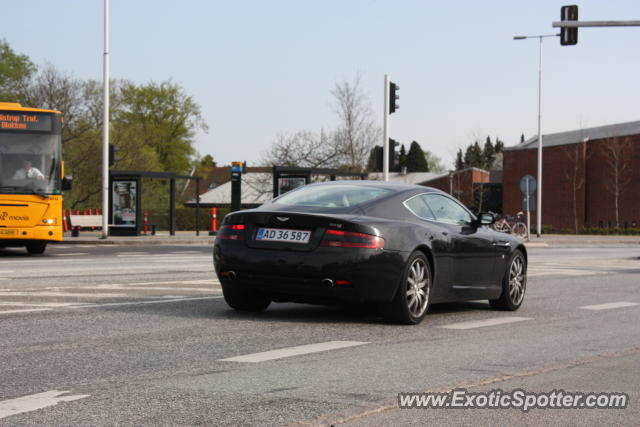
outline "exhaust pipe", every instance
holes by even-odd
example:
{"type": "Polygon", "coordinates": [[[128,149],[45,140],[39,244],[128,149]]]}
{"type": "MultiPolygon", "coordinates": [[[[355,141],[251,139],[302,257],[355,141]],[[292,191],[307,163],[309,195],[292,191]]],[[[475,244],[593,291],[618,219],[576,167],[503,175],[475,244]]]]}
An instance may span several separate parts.
{"type": "Polygon", "coordinates": [[[334,286],[334,282],[333,280],[329,278],[326,278],[322,280],[322,284],[327,288],[331,288],[334,286]]]}

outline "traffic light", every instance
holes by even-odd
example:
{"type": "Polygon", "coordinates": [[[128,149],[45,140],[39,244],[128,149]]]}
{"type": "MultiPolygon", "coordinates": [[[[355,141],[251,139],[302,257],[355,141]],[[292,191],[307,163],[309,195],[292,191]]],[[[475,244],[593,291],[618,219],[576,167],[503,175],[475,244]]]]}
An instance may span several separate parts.
{"type": "Polygon", "coordinates": [[[396,165],[395,147],[400,143],[391,138],[389,138],[389,171],[393,171],[395,169],[396,165]]]}
{"type": "MultiPolygon", "coordinates": [[[[578,41],[578,27],[572,28],[561,27],[560,38],[560,42],[562,46],[569,45],[576,45],[578,41]]],[[[561,21],[578,21],[578,5],[569,5],[567,6],[561,6],[561,21]]]]}
{"type": "Polygon", "coordinates": [[[374,149],[374,170],[377,172],[382,172],[383,170],[383,147],[379,146],[375,146],[374,149]]]}
{"type": "Polygon", "coordinates": [[[396,83],[390,82],[390,89],[389,110],[389,114],[390,114],[394,113],[398,108],[399,110],[399,105],[397,104],[397,100],[399,100],[399,95],[396,93],[399,91],[399,87],[396,83]]]}
{"type": "Polygon", "coordinates": [[[121,150],[113,144],[109,144],[109,167],[110,167],[114,166],[115,162],[119,161],[120,159],[118,155],[116,154],[121,150]]]}

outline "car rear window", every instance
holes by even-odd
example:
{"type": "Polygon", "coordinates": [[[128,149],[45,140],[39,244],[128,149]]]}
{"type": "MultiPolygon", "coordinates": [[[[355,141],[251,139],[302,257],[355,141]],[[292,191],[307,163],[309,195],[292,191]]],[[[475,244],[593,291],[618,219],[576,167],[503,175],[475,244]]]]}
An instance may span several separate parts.
{"type": "Polygon", "coordinates": [[[344,185],[312,185],[301,187],[293,191],[287,193],[274,200],[273,203],[285,205],[300,206],[330,207],[343,208],[355,206],[369,202],[388,194],[393,191],[392,189],[353,185],[344,185]]]}

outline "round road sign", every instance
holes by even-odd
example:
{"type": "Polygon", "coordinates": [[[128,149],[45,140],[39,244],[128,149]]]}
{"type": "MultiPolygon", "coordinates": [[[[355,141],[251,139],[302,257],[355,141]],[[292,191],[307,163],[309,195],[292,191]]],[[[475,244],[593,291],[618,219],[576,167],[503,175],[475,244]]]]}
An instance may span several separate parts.
{"type": "Polygon", "coordinates": [[[537,182],[535,178],[531,175],[525,175],[520,181],[520,188],[523,195],[531,195],[535,194],[537,187],[537,182]]]}

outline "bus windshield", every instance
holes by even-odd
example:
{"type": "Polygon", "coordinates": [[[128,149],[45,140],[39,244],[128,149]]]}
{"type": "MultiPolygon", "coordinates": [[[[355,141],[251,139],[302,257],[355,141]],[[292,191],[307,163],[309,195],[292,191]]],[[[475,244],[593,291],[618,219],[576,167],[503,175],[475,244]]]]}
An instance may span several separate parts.
{"type": "Polygon", "coordinates": [[[5,132],[0,132],[0,193],[7,194],[61,194],[60,164],[61,160],[61,135],[57,134],[5,132]]]}

